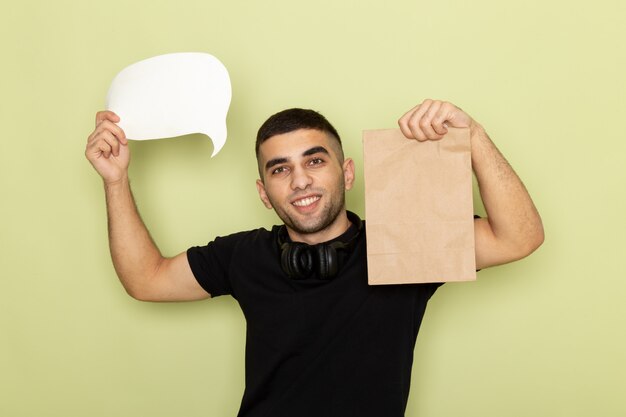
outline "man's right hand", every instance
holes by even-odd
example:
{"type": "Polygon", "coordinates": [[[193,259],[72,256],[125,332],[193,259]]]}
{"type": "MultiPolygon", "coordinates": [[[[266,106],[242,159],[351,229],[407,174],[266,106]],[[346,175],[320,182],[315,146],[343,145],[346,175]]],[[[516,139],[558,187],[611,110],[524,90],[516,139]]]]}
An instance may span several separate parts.
{"type": "Polygon", "coordinates": [[[116,124],[121,120],[114,112],[108,111],[101,111],[96,114],[96,126],[93,132],[89,135],[85,153],[86,157],[102,178],[106,184],[113,184],[127,177],[127,173],[130,159],[130,153],[127,140],[124,131],[116,124]]]}

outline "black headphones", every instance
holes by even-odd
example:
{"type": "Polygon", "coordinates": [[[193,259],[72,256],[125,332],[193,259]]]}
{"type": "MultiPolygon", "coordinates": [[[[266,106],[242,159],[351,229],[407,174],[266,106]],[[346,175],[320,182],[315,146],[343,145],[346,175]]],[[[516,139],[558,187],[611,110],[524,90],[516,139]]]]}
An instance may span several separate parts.
{"type": "Polygon", "coordinates": [[[346,242],[338,241],[313,245],[309,245],[301,242],[293,242],[289,239],[286,227],[284,225],[279,229],[278,236],[278,245],[281,253],[280,258],[281,266],[283,270],[291,279],[298,280],[310,278],[317,278],[321,280],[329,280],[335,277],[341,268],[345,260],[352,251],[356,243],[362,229],[362,223],[359,217],[355,214],[351,212],[347,212],[348,218],[357,229],[353,236],[346,242]]]}

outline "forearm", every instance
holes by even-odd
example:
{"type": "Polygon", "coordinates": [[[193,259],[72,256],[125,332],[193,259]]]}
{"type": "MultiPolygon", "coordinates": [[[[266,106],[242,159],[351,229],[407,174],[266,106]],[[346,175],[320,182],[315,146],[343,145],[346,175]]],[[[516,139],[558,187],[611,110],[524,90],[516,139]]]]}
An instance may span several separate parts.
{"type": "Polygon", "coordinates": [[[164,259],[153,241],[138,212],[129,183],[128,177],[124,176],[121,180],[111,184],[105,184],[105,190],[107,209],[109,242],[112,259],[117,275],[128,293],[135,298],[140,298],[140,291],[148,287],[149,282],[155,275],[164,259]]]}
{"type": "Polygon", "coordinates": [[[505,262],[525,257],[536,249],[543,241],[543,229],[540,216],[528,192],[520,179],[480,125],[473,122],[471,128],[472,154],[472,166],[477,179],[481,197],[486,210],[489,236],[510,259],[502,258],[505,262]]]}

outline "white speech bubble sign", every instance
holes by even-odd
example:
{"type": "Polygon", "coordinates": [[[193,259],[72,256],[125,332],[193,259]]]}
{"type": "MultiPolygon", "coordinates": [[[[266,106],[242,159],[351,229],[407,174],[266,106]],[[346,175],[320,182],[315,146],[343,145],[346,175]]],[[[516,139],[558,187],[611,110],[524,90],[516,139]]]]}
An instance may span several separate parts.
{"type": "Polygon", "coordinates": [[[224,65],[215,57],[206,53],[189,52],[160,55],[137,62],[123,69],[113,80],[107,95],[107,109],[116,113],[120,118],[119,126],[125,131],[127,138],[135,140],[144,140],[170,138],[195,133],[207,135],[213,142],[213,157],[219,152],[225,144],[227,134],[226,117],[231,100],[232,93],[229,75],[224,65]]]}

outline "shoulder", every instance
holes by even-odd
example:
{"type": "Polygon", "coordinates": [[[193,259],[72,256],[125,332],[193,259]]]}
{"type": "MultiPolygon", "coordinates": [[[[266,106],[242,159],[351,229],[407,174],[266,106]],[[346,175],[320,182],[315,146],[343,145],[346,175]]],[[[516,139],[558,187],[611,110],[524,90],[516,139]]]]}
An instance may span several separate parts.
{"type": "Polygon", "coordinates": [[[207,247],[214,246],[222,248],[225,247],[229,247],[233,249],[244,246],[265,245],[273,241],[279,227],[275,226],[270,230],[263,228],[254,229],[250,230],[233,233],[228,235],[218,236],[206,245],[207,247]]]}
{"type": "Polygon", "coordinates": [[[232,283],[230,278],[233,267],[237,269],[248,266],[250,259],[266,259],[276,250],[272,231],[260,228],[217,237],[205,245],[192,247],[187,250],[187,257],[191,270],[202,287],[213,297],[221,295],[233,293],[232,283]]]}

